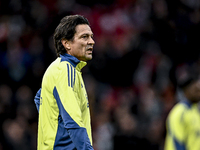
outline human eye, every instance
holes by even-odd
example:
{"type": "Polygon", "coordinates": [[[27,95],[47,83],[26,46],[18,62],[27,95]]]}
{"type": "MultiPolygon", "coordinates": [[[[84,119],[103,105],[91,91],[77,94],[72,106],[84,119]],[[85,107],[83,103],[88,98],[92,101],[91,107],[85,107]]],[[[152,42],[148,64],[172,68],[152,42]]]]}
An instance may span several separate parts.
{"type": "Polygon", "coordinates": [[[87,39],[88,37],[88,35],[86,34],[84,35],[82,35],[83,40],[84,39],[87,39]]]}

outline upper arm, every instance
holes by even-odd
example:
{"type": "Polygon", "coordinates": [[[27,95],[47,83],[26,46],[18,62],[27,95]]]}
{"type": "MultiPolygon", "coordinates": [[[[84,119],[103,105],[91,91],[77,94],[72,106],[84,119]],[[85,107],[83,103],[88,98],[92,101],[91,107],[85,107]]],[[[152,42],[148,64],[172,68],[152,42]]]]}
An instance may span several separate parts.
{"type": "Polygon", "coordinates": [[[83,126],[82,117],[80,106],[80,101],[77,96],[75,91],[74,90],[75,87],[74,87],[76,80],[76,72],[74,68],[74,67],[67,63],[68,64],[63,64],[56,84],[55,87],[58,95],[56,99],[58,104],[59,103],[60,103],[59,108],[60,111],[63,112],[61,115],[66,125],[69,125],[68,119],[66,119],[66,114],[69,115],[72,120],[70,121],[73,121],[80,126],[83,126]]]}

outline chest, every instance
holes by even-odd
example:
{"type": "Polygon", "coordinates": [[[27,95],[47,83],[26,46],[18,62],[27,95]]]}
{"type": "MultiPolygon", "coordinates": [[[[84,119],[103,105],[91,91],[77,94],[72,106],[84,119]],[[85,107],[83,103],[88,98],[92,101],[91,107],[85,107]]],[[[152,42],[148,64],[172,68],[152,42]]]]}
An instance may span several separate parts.
{"type": "Polygon", "coordinates": [[[193,109],[189,112],[188,113],[186,117],[187,126],[185,127],[187,128],[189,133],[191,133],[189,134],[199,138],[200,140],[200,114],[199,110],[194,108],[195,109],[193,109]]]}
{"type": "Polygon", "coordinates": [[[73,89],[75,95],[81,109],[83,111],[89,107],[88,97],[85,86],[82,76],[82,74],[81,73],[77,71],[75,75],[75,77],[73,89]]]}

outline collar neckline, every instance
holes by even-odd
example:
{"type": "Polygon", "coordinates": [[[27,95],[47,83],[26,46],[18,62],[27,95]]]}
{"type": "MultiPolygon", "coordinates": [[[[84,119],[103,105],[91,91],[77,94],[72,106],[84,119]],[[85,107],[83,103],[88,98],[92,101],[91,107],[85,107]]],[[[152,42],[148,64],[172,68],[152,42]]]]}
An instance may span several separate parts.
{"type": "Polygon", "coordinates": [[[80,71],[87,63],[83,61],[78,60],[77,58],[73,56],[66,53],[64,54],[60,54],[61,60],[62,61],[67,61],[74,67],[80,71]]]}
{"type": "Polygon", "coordinates": [[[189,108],[191,108],[192,104],[187,98],[182,90],[178,89],[178,96],[177,94],[179,102],[185,105],[189,108]]]}
{"type": "Polygon", "coordinates": [[[183,95],[182,103],[189,107],[190,109],[192,105],[192,102],[189,101],[185,95],[184,92],[182,93],[183,95]]]}

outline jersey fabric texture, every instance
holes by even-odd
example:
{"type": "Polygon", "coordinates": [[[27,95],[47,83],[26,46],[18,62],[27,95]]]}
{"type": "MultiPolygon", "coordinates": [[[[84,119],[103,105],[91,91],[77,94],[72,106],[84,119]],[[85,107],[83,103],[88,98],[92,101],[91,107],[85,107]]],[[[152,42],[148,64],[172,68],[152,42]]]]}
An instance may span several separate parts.
{"type": "Polygon", "coordinates": [[[166,125],[167,127],[167,135],[165,141],[165,150],[200,150],[200,111],[198,105],[199,104],[193,104],[191,103],[187,100],[184,101],[177,104],[176,104],[169,114],[166,125]]]}
{"type": "Polygon", "coordinates": [[[86,64],[86,62],[80,61],[75,57],[67,54],[64,54],[57,58],[47,69],[43,77],[42,82],[42,87],[37,93],[34,100],[38,111],[39,111],[38,138],[38,150],[93,150],[92,143],[91,129],[90,116],[89,105],[87,95],[82,77],[81,70],[86,64]]]}

